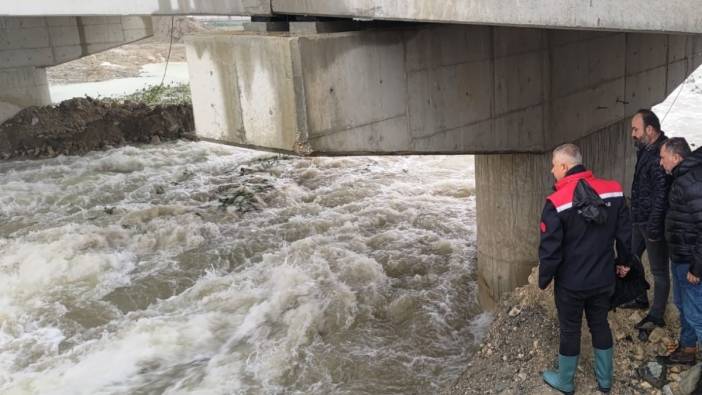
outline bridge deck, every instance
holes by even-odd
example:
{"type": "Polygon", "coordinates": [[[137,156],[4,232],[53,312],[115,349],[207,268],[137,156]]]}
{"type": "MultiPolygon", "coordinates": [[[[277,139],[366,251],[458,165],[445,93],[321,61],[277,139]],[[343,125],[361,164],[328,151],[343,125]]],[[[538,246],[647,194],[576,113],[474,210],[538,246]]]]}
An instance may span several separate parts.
{"type": "Polygon", "coordinates": [[[539,27],[569,29],[638,31],[692,33],[702,33],[702,15],[699,11],[701,0],[556,0],[350,0],[272,0],[272,8],[275,13],[357,17],[379,19],[436,22],[539,27]]]}
{"type": "Polygon", "coordinates": [[[106,15],[278,15],[295,15],[324,16],[446,23],[476,24],[595,30],[614,30],[650,32],[702,33],[702,15],[699,11],[702,0],[505,0],[267,0],[199,0],[195,2],[183,0],[125,0],[108,2],[65,0],[0,1],[0,16],[106,15]]]}

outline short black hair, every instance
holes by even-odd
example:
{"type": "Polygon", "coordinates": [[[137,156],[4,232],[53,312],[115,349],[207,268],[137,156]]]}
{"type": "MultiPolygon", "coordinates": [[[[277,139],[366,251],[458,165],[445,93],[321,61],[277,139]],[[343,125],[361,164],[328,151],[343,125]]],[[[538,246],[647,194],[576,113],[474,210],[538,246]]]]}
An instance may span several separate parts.
{"type": "Polygon", "coordinates": [[[683,159],[691,154],[691,150],[685,138],[679,137],[674,137],[667,140],[666,141],[663,146],[667,149],[670,153],[679,155],[683,159]]]}
{"type": "Polygon", "coordinates": [[[642,115],[644,127],[644,129],[649,126],[653,127],[655,131],[660,132],[661,128],[660,121],[656,114],[652,111],[648,109],[639,109],[636,114],[642,115]]]}

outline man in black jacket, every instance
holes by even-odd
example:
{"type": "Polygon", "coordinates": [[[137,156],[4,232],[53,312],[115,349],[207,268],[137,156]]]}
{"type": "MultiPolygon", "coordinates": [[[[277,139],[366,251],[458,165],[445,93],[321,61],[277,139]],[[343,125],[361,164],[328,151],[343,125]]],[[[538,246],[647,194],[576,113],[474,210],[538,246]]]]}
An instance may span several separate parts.
{"type": "MultiPolygon", "coordinates": [[[[632,244],[632,253],[640,258],[646,249],[654,284],[653,302],[647,316],[634,326],[638,329],[651,330],[656,326],[665,326],[664,315],[670,288],[669,264],[667,247],[664,238],[664,221],[667,208],[667,195],[671,181],[659,164],[660,148],[667,138],[660,128],[658,117],[650,110],[642,109],[635,114],[631,122],[631,134],[637,149],[637,160],[631,194],[632,244]]],[[[620,306],[624,308],[648,308],[649,302],[645,293],[631,303],[620,306]]]]}
{"type": "Polygon", "coordinates": [[[694,364],[698,340],[702,340],[702,286],[699,281],[702,276],[702,193],[702,149],[698,149],[693,154],[684,138],[671,138],[663,146],[660,153],[660,162],[665,171],[674,176],[669,195],[669,207],[665,222],[665,233],[672,264],[674,301],[680,313],[681,330],[678,348],[668,356],[658,358],[660,362],[670,364],[694,364]]]}
{"type": "Polygon", "coordinates": [[[560,327],[560,338],[558,371],[546,371],[543,376],[547,384],[564,393],[572,393],[574,389],[573,379],[579,358],[582,315],[584,310],[592,337],[594,351],[596,378],[601,391],[608,392],[612,384],[613,341],[607,318],[610,307],[610,299],[614,292],[616,273],[623,277],[627,274],[630,261],[631,227],[621,185],[615,181],[595,178],[582,164],[582,156],[578,147],[572,144],[564,144],[553,151],[552,172],[556,180],[555,192],[548,197],[544,207],[540,226],[541,236],[539,251],[539,287],[545,290],[554,279],[554,292],[560,327]],[[615,258],[615,239],[617,254],[615,258]]]}

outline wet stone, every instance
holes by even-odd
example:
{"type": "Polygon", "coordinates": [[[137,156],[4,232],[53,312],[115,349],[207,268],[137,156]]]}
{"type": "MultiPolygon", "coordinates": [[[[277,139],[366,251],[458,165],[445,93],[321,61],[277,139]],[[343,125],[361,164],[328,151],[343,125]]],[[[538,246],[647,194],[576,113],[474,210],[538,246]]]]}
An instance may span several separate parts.
{"type": "Polygon", "coordinates": [[[657,343],[663,339],[665,337],[666,333],[664,329],[660,328],[656,328],[649,334],[648,339],[651,343],[657,343]]]}

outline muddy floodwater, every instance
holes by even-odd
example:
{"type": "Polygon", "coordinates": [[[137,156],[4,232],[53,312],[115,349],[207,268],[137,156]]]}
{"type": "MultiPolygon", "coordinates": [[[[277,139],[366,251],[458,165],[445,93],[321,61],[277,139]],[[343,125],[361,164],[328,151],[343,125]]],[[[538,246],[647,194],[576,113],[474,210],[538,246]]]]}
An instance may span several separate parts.
{"type": "Polygon", "coordinates": [[[490,320],[477,305],[474,272],[476,263],[474,174],[472,157],[344,158],[290,158],[201,142],[178,142],[154,146],[126,147],[74,157],[0,163],[0,392],[4,394],[70,394],[393,393],[431,393],[448,385],[460,375],[490,320]]]}

